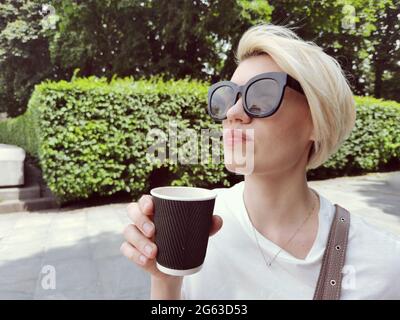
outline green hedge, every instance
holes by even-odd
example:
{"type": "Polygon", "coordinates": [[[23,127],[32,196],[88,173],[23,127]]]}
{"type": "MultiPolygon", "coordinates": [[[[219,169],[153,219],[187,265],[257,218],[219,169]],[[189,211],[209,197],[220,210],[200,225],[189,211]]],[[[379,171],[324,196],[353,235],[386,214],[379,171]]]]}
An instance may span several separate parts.
{"type": "MultiPolygon", "coordinates": [[[[158,79],[134,81],[130,79],[114,79],[109,83],[103,78],[74,78],[71,82],[46,82],[37,86],[30,100],[27,112],[23,115],[0,123],[0,142],[19,145],[39,159],[44,178],[50,188],[62,202],[86,198],[94,194],[110,195],[120,191],[129,191],[134,199],[154,185],[170,184],[177,185],[193,185],[206,187],[227,186],[241,178],[227,172],[223,164],[201,163],[194,165],[178,165],[171,161],[155,164],[146,161],[146,152],[153,141],[146,139],[149,129],[158,128],[167,132],[170,118],[178,123],[178,131],[191,127],[198,132],[204,128],[221,129],[221,125],[211,122],[206,112],[207,84],[185,80],[164,82],[158,79]]],[[[356,126],[350,137],[337,152],[321,167],[307,172],[310,178],[319,178],[379,170],[389,163],[397,162],[400,157],[400,104],[366,97],[356,97],[357,111],[356,126]]]]}
{"type": "Polygon", "coordinates": [[[39,143],[38,139],[39,135],[39,126],[37,121],[38,117],[35,113],[37,113],[37,108],[29,108],[24,114],[19,116],[15,118],[0,121],[0,143],[3,143],[17,145],[25,149],[29,154],[37,156],[38,154],[39,143]]]}
{"type": "Polygon", "coordinates": [[[331,156],[321,167],[311,171],[309,176],[320,178],[334,176],[357,174],[376,171],[400,169],[400,104],[393,101],[386,101],[370,97],[361,97],[355,96],[356,108],[356,120],[355,127],[350,136],[343,144],[336,153],[331,156]]]}
{"type": "MultiPolygon", "coordinates": [[[[169,120],[173,119],[178,125],[178,131],[188,128],[199,130],[203,128],[218,129],[221,125],[210,122],[205,112],[206,85],[198,82],[185,80],[164,82],[158,79],[147,81],[134,81],[130,79],[114,79],[109,83],[104,79],[92,78],[77,78],[70,82],[46,82],[37,86],[30,100],[27,113],[4,124],[0,122],[0,141],[22,146],[31,154],[39,158],[44,178],[51,190],[62,202],[89,197],[93,194],[110,195],[120,191],[129,191],[134,198],[150,188],[150,183],[157,184],[169,183],[173,185],[220,186],[228,186],[227,174],[222,163],[199,163],[195,165],[178,165],[172,161],[154,164],[146,160],[146,153],[153,140],[146,138],[149,130],[155,128],[168,132],[169,120]]],[[[183,144],[178,141],[178,148],[183,144]]]]}

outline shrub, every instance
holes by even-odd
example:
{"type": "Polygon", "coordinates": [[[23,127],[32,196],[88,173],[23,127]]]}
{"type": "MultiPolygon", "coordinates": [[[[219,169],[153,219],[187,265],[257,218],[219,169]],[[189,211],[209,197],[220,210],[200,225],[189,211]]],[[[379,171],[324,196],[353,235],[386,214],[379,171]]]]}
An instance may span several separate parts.
{"type": "Polygon", "coordinates": [[[393,163],[400,168],[400,104],[393,101],[386,101],[370,97],[355,97],[357,116],[355,126],[350,136],[343,144],[336,153],[331,156],[320,168],[310,171],[309,176],[321,178],[323,177],[343,175],[384,170],[389,163],[393,163]]]}
{"type": "MultiPolygon", "coordinates": [[[[0,143],[3,143],[17,145],[25,149],[29,153],[37,156],[39,131],[38,133],[39,128],[37,120],[39,118],[35,114],[38,110],[34,108],[29,108],[24,114],[17,117],[1,121],[0,122],[0,143]]],[[[32,105],[34,102],[32,99],[32,105]]]]}
{"type": "MultiPolygon", "coordinates": [[[[194,185],[198,186],[221,185],[230,185],[222,163],[199,163],[195,165],[178,165],[172,161],[159,162],[155,164],[146,160],[146,153],[153,140],[145,139],[150,129],[156,128],[168,132],[169,120],[173,119],[178,124],[178,131],[190,128],[197,130],[204,128],[216,129],[220,125],[213,123],[206,115],[204,98],[208,86],[199,82],[185,80],[164,82],[159,79],[136,81],[129,79],[113,79],[109,84],[105,79],[91,78],[75,78],[70,82],[46,82],[37,86],[30,100],[27,113],[0,126],[0,139],[24,147],[28,152],[39,158],[44,178],[52,192],[63,201],[86,198],[95,193],[102,195],[110,195],[119,191],[128,191],[135,197],[147,190],[150,186],[150,176],[158,178],[154,171],[163,169],[169,173],[170,181],[163,181],[175,185],[194,185]]],[[[178,150],[183,143],[178,141],[178,150]]]]}

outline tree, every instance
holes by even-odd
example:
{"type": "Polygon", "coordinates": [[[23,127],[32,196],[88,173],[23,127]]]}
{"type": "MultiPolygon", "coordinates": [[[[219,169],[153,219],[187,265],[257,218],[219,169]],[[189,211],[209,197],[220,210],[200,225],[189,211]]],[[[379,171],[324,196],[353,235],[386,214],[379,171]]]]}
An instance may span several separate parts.
{"type": "Polygon", "coordinates": [[[218,0],[208,1],[202,0],[146,1],[95,0],[77,1],[62,1],[58,9],[60,17],[59,28],[51,43],[51,54],[53,61],[67,69],[69,74],[74,68],[79,67],[83,75],[100,74],[111,78],[114,74],[123,75],[148,76],[162,73],[165,77],[183,78],[187,76],[205,80],[223,68],[226,54],[232,47],[231,42],[235,42],[244,30],[256,22],[269,20],[271,10],[267,1],[229,0],[218,0]]]}
{"type": "Polygon", "coordinates": [[[231,76],[236,66],[234,54],[239,40],[244,31],[254,24],[269,22],[294,26],[301,37],[315,42],[341,63],[356,94],[373,94],[378,97],[400,100],[400,93],[398,89],[400,61],[399,17],[399,0],[213,0],[56,0],[52,2],[55,12],[53,21],[48,20],[49,14],[43,14],[42,0],[3,0],[0,7],[0,110],[7,111],[13,116],[23,112],[35,84],[47,79],[69,79],[78,67],[82,76],[95,75],[111,78],[115,75],[120,76],[148,77],[161,74],[164,78],[182,78],[189,77],[213,82],[231,76]]]}
{"type": "Polygon", "coordinates": [[[1,52],[0,65],[0,80],[3,90],[0,94],[5,108],[15,115],[23,112],[34,85],[47,78],[69,79],[78,67],[82,76],[93,75],[110,77],[132,75],[136,77],[147,77],[161,74],[166,78],[181,78],[188,77],[207,80],[228,75],[234,70],[233,46],[238,40],[242,32],[253,24],[261,21],[267,22],[271,13],[271,9],[266,0],[178,0],[174,1],[162,0],[153,1],[149,0],[59,0],[53,2],[56,14],[56,29],[44,28],[39,0],[8,0],[0,8],[1,23],[0,48],[1,52]]]}
{"type": "Polygon", "coordinates": [[[376,26],[375,30],[371,32],[370,38],[371,46],[373,49],[372,59],[374,76],[374,96],[379,98],[383,97],[400,100],[399,84],[400,62],[400,2],[396,5],[394,4],[381,8],[378,13],[376,21],[376,26]]]}
{"type": "Polygon", "coordinates": [[[400,94],[396,86],[398,82],[400,35],[399,31],[400,9],[400,2],[396,0],[337,0],[331,1],[323,0],[319,1],[291,0],[284,1],[270,0],[270,4],[274,7],[272,18],[272,23],[283,23],[295,26],[299,35],[308,40],[314,41],[323,48],[329,54],[333,56],[340,62],[348,77],[355,93],[361,95],[370,95],[400,100],[400,94]]]}
{"type": "Polygon", "coordinates": [[[0,111],[6,111],[12,116],[22,113],[25,108],[27,102],[34,85],[45,78],[50,77],[52,67],[49,62],[49,56],[48,43],[45,31],[40,23],[43,18],[41,14],[41,6],[38,1],[28,0],[24,1],[18,0],[5,0],[0,5],[0,82],[0,111]]]}

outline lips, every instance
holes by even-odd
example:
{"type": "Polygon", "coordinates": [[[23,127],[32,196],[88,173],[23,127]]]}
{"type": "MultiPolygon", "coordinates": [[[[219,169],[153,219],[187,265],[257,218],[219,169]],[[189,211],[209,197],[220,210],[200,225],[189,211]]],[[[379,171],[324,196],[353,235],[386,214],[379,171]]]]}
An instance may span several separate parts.
{"type": "Polygon", "coordinates": [[[241,143],[252,140],[248,134],[246,134],[246,129],[224,129],[223,132],[224,143],[230,145],[234,144],[235,143],[241,143]]]}

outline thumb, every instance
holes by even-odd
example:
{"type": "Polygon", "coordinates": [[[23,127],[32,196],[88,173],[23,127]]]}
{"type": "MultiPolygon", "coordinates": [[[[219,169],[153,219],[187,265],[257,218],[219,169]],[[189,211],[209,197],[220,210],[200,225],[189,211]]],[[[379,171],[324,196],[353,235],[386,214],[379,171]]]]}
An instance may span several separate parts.
{"type": "Polygon", "coordinates": [[[218,232],[221,228],[223,224],[223,221],[221,217],[217,215],[213,215],[212,220],[211,226],[210,229],[210,236],[212,236],[218,232]]]}

